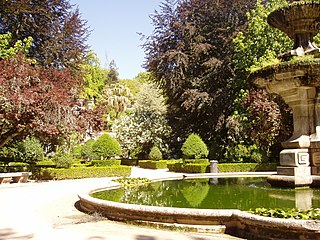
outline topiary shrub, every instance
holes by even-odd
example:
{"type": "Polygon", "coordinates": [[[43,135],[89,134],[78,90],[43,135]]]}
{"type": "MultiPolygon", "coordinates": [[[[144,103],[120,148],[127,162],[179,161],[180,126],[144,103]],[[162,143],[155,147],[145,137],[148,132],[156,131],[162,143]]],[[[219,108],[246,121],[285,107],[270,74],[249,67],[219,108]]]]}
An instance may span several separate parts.
{"type": "Polygon", "coordinates": [[[163,157],[161,152],[159,148],[156,146],[152,147],[152,148],[149,154],[149,159],[152,160],[162,160],[163,157]]]}
{"type": "Polygon", "coordinates": [[[93,144],[95,141],[94,139],[90,139],[86,141],[83,145],[81,150],[81,154],[82,158],[89,161],[90,160],[94,159],[95,157],[93,153],[92,148],[93,144]]]}
{"type": "Polygon", "coordinates": [[[93,144],[92,147],[92,151],[96,159],[106,159],[121,155],[122,153],[121,148],[119,142],[108,134],[104,134],[98,138],[93,144]]]}
{"type": "Polygon", "coordinates": [[[206,158],[209,152],[207,147],[205,143],[202,140],[199,135],[195,134],[191,134],[186,140],[183,145],[181,149],[182,152],[185,158],[191,159],[195,159],[206,158]]]}
{"type": "Polygon", "coordinates": [[[44,157],[44,151],[40,142],[37,138],[33,137],[28,137],[23,141],[18,143],[17,147],[18,151],[18,159],[19,161],[31,164],[35,164],[38,161],[42,161],[44,157]]]}

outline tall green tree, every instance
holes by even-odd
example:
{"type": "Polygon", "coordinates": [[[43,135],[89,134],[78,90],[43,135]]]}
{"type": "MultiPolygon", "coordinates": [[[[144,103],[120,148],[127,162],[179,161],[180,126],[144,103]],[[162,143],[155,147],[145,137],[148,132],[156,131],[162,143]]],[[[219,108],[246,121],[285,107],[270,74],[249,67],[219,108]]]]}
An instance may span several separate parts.
{"type": "Polygon", "coordinates": [[[82,71],[84,80],[83,87],[83,92],[79,95],[83,98],[87,100],[92,101],[92,100],[97,101],[101,100],[105,86],[107,83],[107,79],[108,73],[107,69],[105,69],[101,67],[99,58],[98,58],[96,53],[92,51],[91,51],[86,55],[84,64],[80,65],[82,66],[82,71]]]}
{"type": "Polygon", "coordinates": [[[118,75],[119,77],[118,69],[114,60],[112,60],[109,65],[108,70],[108,83],[111,84],[115,84],[119,82],[119,80],[118,75]]]}
{"type": "Polygon", "coordinates": [[[279,96],[267,94],[265,90],[257,90],[253,84],[248,81],[248,75],[256,69],[268,64],[279,63],[277,56],[291,49],[293,44],[289,37],[277,29],[271,27],[267,22],[267,18],[270,12],[280,6],[288,5],[288,2],[284,0],[274,0],[264,1],[258,0],[256,7],[247,14],[249,23],[248,27],[245,32],[240,32],[234,40],[234,64],[235,68],[238,88],[242,88],[242,92],[234,102],[235,109],[233,114],[228,117],[228,138],[225,144],[226,148],[225,158],[235,161],[245,162],[250,161],[267,161],[271,155],[276,154],[279,150],[281,142],[289,138],[292,130],[292,120],[291,112],[288,107],[279,96]]]}
{"type": "Polygon", "coordinates": [[[10,0],[0,0],[0,33],[5,34],[11,32],[13,41],[14,42],[32,37],[33,41],[32,45],[29,50],[28,57],[36,59],[38,63],[46,67],[51,66],[58,68],[65,67],[77,67],[78,63],[81,62],[84,55],[87,49],[85,42],[88,36],[89,32],[85,21],[81,19],[79,11],[70,4],[68,0],[10,0]]]}
{"type": "MultiPolygon", "coordinates": [[[[235,73],[233,63],[234,46],[233,41],[238,33],[245,30],[247,23],[246,13],[255,6],[254,2],[241,0],[237,1],[227,0],[184,0],[180,1],[165,1],[162,5],[161,10],[153,15],[154,32],[148,39],[144,46],[147,57],[147,69],[153,74],[155,83],[160,86],[164,93],[167,100],[169,121],[173,129],[175,144],[179,150],[183,141],[191,131],[197,133],[208,143],[212,142],[217,143],[226,137],[226,120],[233,110],[233,102],[238,91],[235,87],[235,73]]],[[[219,157],[222,153],[219,143],[213,152],[219,157]]]]}

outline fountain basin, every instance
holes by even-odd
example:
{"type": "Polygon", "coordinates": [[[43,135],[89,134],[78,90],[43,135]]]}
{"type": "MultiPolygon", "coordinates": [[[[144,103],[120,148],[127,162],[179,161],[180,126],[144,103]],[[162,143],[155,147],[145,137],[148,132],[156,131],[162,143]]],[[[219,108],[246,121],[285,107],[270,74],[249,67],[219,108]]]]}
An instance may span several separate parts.
{"type": "Polygon", "coordinates": [[[320,58],[314,58],[316,59],[305,60],[301,60],[293,62],[287,62],[277,65],[269,66],[256,71],[249,76],[249,79],[254,82],[254,84],[261,88],[266,88],[268,92],[276,93],[281,95],[281,92],[291,90],[298,87],[318,87],[320,84],[320,58]]]}
{"type": "MultiPolygon", "coordinates": [[[[204,226],[221,225],[225,226],[225,232],[232,235],[249,239],[320,239],[320,221],[293,220],[264,217],[255,215],[235,209],[202,209],[186,208],[160,207],[120,203],[98,199],[90,196],[92,193],[103,190],[119,188],[121,186],[117,184],[103,189],[95,189],[87,193],[78,194],[80,200],[79,205],[80,209],[90,213],[97,212],[111,220],[130,222],[137,222],[183,224],[198,226],[204,226]]],[[[153,181],[174,180],[172,179],[158,179],[153,181]]],[[[216,177],[220,174],[211,174],[210,177],[216,177]]],[[[195,177],[191,175],[185,175],[184,178],[195,177]]],[[[210,175],[206,174],[202,177],[207,177],[210,175]]],[[[183,177],[173,179],[179,180],[183,177]]],[[[243,172],[242,174],[238,176],[243,176],[243,172]]]]}
{"type": "Polygon", "coordinates": [[[274,11],[268,16],[268,23],[273,27],[277,28],[282,31],[286,33],[290,38],[295,39],[297,33],[306,33],[310,34],[310,39],[318,33],[320,29],[319,25],[317,21],[320,17],[320,3],[296,3],[290,5],[286,7],[281,8],[274,11]]]}

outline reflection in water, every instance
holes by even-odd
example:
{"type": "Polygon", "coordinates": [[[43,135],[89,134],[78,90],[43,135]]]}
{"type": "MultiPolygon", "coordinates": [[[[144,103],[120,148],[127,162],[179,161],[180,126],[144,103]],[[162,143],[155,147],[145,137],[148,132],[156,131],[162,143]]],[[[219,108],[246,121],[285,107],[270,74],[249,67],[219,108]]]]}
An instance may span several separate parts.
{"type": "Polygon", "coordinates": [[[200,206],[203,201],[206,197],[208,193],[210,188],[206,181],[205,182],[201,182],[197,180],[185,180],[188,181],[187,184],[182,185],[181,190],[180,190],[185,199],[191,207],[195,208],[196,207],[200,206]]]}
{"type": "Polygon", "coordinates": [[[215,178],[210,178],[209,180],[209,184],[213,185],[217,185],[219,182],[217,177],[213,177],[215,178]]]}
{"type": "Polygon", "coordinates": [[[137,187],[133,189],[118,189],[95,193],[93,195],[94,197],[119,202],[146,205],[168,207],[198,208],[205,209],[233,209],[248,210],[251,208],[265,207],[266,208],[292,208],[307,209],[320,207],[320,190],[312,189],[289,189],[273,188],[267,183],[265,178],[218,178],[214,185],[210,179],[204,179],[182,180],[157,182],[137,187]]]}
{"type": "MultiPolygon", "coordinates": [[[[292,192],[283,192],[279,194],[270,193],[269,197],[272,198],[276,198],[293,202],[295,202],[295,208],[303,210],[307,210],[313,207],[314,190],[310,189],[296,189],[293,193],[292,195],[292,192]]],[[[314,207],[319,207],[319,205],[318,205],[314,207]]]]}

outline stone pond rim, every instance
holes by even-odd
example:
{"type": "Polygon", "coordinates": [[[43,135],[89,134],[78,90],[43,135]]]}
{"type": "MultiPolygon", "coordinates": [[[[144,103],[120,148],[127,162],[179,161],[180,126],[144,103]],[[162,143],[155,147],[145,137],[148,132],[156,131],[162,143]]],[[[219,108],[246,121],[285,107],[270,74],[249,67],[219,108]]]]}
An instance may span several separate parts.
{"type": "MultiPolygon", "coordinates": [[[[249,81],[261,88],[272,87],[278,87],[282,84],[281,89],[275,90],[277,92],[281,90],[282,88],[287,89],[294,87],[307,86],[317,87],[320,86],[320,58],[316,58],[308,60],[300,60],[288,62],[285,62],[278,64],[265,67],[258,70],[249,75],[249,81]]],[[[269,91],[273,89],[266,89],[269,91]]]]}

